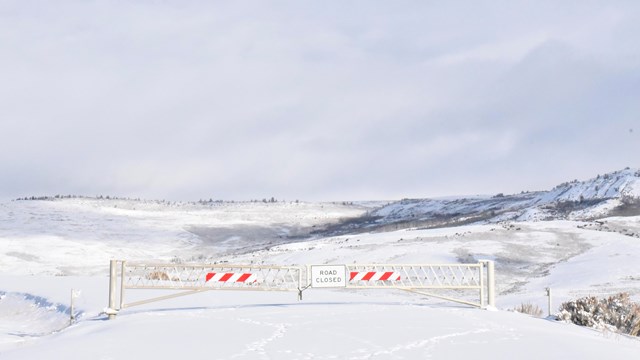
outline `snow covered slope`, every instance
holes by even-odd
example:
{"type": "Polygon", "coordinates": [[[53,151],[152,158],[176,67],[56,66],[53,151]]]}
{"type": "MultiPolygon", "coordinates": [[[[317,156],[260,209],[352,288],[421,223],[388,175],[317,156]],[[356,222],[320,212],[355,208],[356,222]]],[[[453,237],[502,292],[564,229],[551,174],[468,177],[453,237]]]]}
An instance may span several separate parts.
{"type": "Polygon", "coordinates": [[[307,238],[327,224],[335,223],[347,218],[361,216],[367,209],[359,206],[328,203],[281,202],[277,203],[242,203],[180,204],[146,201],[80,198],[45,201],[14,201],[0,204],[0,273],[20,274],[71,275],[106,274],[109,258],[170,261],[177,258],[194,261],[217,257],[229,253],[241,253],[307,238]]]}
{"type": "Polygon", "coordinates": [[[548,191],[528,192],[512,195],[502,195],[448,199],[407,199],[390,204],[370,213],[376,221],[366,224],[371,228],[393,224],[405,227],[426,227],[458,225],[473,222],[533,221],[563,219],[580,220],[589,220],[614,215],[640,215],[640,169],[625,169],[580,182],[576,180],[561,184],[548,191]]]}

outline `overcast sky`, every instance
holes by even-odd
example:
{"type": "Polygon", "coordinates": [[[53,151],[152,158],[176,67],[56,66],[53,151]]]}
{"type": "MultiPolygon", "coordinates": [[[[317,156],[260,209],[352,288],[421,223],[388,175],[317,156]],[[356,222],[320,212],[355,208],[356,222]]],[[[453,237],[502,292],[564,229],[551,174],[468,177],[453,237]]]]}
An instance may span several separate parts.
{"type": "Polygon", "coordinates": [[[564,181],[588,179],[602,173],[640,165],[640,1],[188,1],[182,0],[134,1],[54,1],[0,0],[0,198],[63,194],[124,196],[176,200],[220,199],[357,200],[504,193],[548,189],[564,181]]]}

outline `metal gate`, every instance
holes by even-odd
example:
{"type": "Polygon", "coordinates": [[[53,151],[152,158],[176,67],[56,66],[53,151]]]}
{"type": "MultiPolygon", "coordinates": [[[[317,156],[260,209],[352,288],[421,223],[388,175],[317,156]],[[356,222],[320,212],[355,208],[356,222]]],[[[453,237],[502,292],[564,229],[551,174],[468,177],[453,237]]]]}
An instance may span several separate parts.
{"type": "Polygon", "coordinates": [[[455,302],[466,304],[482,308],[486,307],[488,299],[488,306],[495,306],[494,265],[493,261],[482,261],[475,264],[426,264],[406,265],[392,264],[384,265],[376,264],[354,265],[347,265],[347,288],[366,289],[373,289],[390,288],[408,291],[455,302]],[[478,292],[478,303],[431,292],[442,290],[456,290],[465,291],[469,290],[478,292]]]}
{"type": "Polygon", "coordinates": [[[217,290],[288,291],[297,292],[300,301],[304,290],[315,287],[359,289],[394,289],[403,290],[483,308],[487,305],[495,307],[494,261],[481,261],[475,264],[421,264],[415,265],[381,264],[282,266],[237,265],[216,264],[195,265],[142,263],[112,260],[110,266],[109,305],[106,311],[110,319],[114,318],[118,311],[130,307],[206,291],[217,290]],[[178,292],[127,303],[125,297],[129,290],[173,290],[178,292]],[[431,293],[435,290],[450,290],[478,292],[477,302],[431,293]],[[320,268],[319,272],[313,268],[320,268]]]}
{"type": "Polygon", "coordinates": [[[112,260],[110,266],[109,308],[105,311],[112,319],[119,310],[156,301],[163,300],[213,290],[242,290],[265,291],[296,291],[301,292],[301,285],[306,280],[302,278],[307,274],[301,267],[289,266],[227,265],[180,265],[132,262],[112,260]],[[125,294],[130,290],[141,290],[139,289],[176,290],[180,292],[133,302],[125,303],[125,294]]]}

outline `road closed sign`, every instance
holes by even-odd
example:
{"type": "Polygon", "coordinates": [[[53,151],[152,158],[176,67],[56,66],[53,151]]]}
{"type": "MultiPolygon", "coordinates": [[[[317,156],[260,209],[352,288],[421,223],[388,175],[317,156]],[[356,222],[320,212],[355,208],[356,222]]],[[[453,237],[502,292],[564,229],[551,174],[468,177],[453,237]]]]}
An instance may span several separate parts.
{"type": "Polygon", "coordinates": [[[346,287],[346,265],[311,265],[311,287],[315,288],[346,287]]]}

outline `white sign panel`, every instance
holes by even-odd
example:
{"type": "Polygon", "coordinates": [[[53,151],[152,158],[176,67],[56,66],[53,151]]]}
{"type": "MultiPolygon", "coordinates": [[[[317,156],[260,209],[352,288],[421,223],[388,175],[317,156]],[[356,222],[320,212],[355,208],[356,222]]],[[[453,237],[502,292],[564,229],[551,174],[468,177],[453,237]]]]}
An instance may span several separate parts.
{"type": "Polygon", "coordinates": [[[346,287],[346,265],[311,265],[311,287],[315,288],[346,287]]]}

